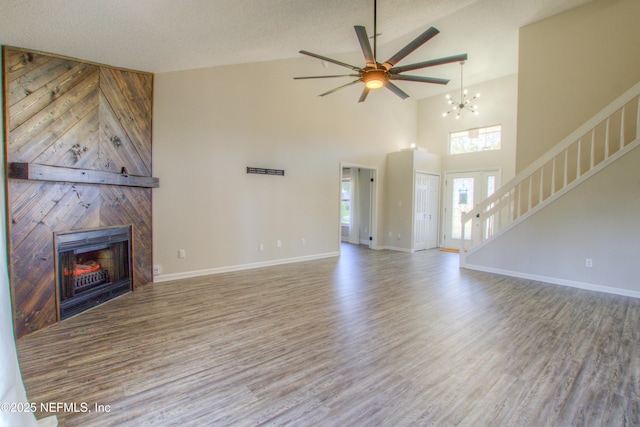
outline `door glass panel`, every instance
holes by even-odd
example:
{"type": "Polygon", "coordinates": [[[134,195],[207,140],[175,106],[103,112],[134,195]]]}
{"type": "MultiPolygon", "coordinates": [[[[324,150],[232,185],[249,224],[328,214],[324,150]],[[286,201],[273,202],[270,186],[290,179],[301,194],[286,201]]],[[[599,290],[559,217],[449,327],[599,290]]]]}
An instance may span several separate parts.
{"type": "MultiPolygon", "coordinates": [[[[459,239],[462,237],[461,218],[462,213],[470,211],[474,206],[474,189],[475,179],[471,177],[466,178],[454,178],[452,187],[453,195],[453,206],[451,212],[451,219],[452,228],[451,237],[454,239],[459,239]]],[[[465,227],[465,240],[471,240],[471,221],[468,221],[465,227]]]]}

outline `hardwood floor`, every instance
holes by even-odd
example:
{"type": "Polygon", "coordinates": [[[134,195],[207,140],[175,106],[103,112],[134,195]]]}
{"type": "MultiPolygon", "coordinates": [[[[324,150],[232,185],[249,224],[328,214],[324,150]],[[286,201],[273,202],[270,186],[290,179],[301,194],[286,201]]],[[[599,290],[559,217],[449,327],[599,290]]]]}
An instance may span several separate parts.
{"type": "Polygon", "coordinates": [[[145,286],[135,292],[18,341],[19,358],[30,402],[76,402],[79,411],[58,411],[60,426],[215,426],[222,425],[367,426],[521,426],[640,425],[640,300],[458,269],[458,255],[432,250],[411,254],[388,251],[373,251],[343,244],[341,257],[145,286]],[[109,405],[109,412],[95,412],[94,404],[109,405]],[[83,402],[92,412],[82,412],[83,402]]]}

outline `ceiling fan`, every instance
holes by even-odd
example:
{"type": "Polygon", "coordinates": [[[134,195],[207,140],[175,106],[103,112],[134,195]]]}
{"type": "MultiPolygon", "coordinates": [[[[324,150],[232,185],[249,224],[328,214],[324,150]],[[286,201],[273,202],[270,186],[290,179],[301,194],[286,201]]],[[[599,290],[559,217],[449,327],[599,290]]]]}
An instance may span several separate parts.
{"type": "Polygon", "coordinates": [[[297,80],[302,79],[333,78],[340,77],[357,77],[356,80],[319,95],[324,96],[363,81],[365,86],[358,102],[364,102],[370,90],[385,87],[404,100],[410,96],[390,81],[395,80],[428,83],[445,85],[450,81],[446,79],[401,74],[403,72],[456,62],[464,61],[468,58],[466,53],[402,66],[394,66],[419,47],[438,34],[439,30],[434,27],[430,27],[385,62],[381,63],[376,60],[377,34],[377,2],[374,0],[374,23],[373,52],[371,48],[365,26],[354,26],[365,60],[365,67],[358,67],[320,55],[303,50],[299,53],[348,68],[356,72],[351,74],[301,77],[293,77],[297,80]]]}

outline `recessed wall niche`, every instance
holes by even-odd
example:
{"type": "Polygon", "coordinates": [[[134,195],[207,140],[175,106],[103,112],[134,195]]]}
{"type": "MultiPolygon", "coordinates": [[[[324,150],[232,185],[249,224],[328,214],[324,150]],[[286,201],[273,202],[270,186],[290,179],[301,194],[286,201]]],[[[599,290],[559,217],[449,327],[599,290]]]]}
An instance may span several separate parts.
{"type": "Polygon", "coordinates": [[[55,271],[54,233],[114,226],[132,226],[133,288],[152,282],[151,188],[157,186],[157,180],[139,178],[152,176],[152,124],[153,74],[126,70],[45,53],[4,46],[3,57],[5,136],[6,185],[8,219],[9,269],[16,335],[20,337],[60,320],[55,271]],[[46,170],[52,172],[48,176],[35,174],[11,174],[12,170],[46,170]],[[79,175],[96,179],[77,179],[79,175]],[[22,168],[12,167],[22,163],[22,168]]]}

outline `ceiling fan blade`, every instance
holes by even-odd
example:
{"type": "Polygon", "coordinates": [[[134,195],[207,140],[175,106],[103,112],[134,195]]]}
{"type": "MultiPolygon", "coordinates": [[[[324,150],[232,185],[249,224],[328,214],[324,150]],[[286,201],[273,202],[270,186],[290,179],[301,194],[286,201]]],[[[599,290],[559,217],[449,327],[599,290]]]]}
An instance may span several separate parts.
{"type": "Polygon", "coordinates": [[[354,66],[343,62],[339,61],[320,55],[306,51],[302,50],[298,52],[321,60],[333,63],[337,65],[338,65],[349,68],[355,71],[360,71],[360,68],[354,66]]]}
{"type": "Polygon", "coordinates": [[[404,100],[405,99],[409,97],[409,95],[407,94],[398,87],[389,81],[386,81],[384,85],[385,87],[404,100]]]}
{"type": "Polygon", "coordinates": [[[398,80],[418,82],[437,84],[446,85],[451,80],[445,79],[419,76],[405,75],[399,75],[393,74],[388,77],[392,80],[398,80]]]}
{"type": "Polygon", "coordinates": [[[372,68],[376,68],[376,63],[371,47],[366,30],[364,26],[354,26],[366,63],[366,66],[372,68]]]}
{"type": "Polygon", "coordinates": [[[393,66],[404,58],[423,44],[438,34],[439,30],[434,27],[430,27],[415,39],[403,48],[382,65],[388,70],[392,68],[393,66]]]}
{"type": "Polygon", "coordinates": [[[360,80],[356,80],[338,87],[327,92],[321,94],[318,96],[325,96],[329,94],[333,93],[339,90],[347,87],[360,82],[360,80]]]}
{"type": "Polygon", "coordinates": [[[294,79],[309,79],[328,78],[349,77],[359,77],[359,75],[357,74],[345,74],[343,75],[330,75],[314,76],[294,77],[294,79]]]}
{"type": "Polygon", "coordinates": [[[467,54],[456,55],[417,63],[392,68],[388,71],[395,74],[413,70],[425,68],[451,63],[465,61],[467,60],[467,54]]]}
{"type": "Polygon", "coordinates": [[[358,103],[364,102],[367,96],[370,91],[370,89],[365,86],[361,95],[358,101],[358,103]]]}

